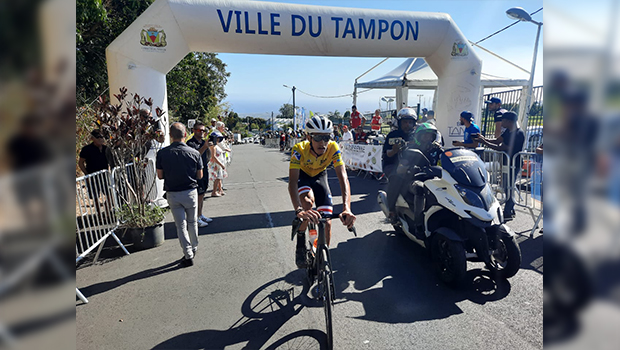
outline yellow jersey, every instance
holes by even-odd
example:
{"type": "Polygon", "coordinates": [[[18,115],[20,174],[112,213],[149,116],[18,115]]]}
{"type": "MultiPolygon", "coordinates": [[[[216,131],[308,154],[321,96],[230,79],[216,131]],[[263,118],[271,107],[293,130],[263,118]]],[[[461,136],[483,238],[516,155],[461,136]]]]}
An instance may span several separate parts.
{"type": "Polygon", "coordinates": [[[294,145],[291,152],[290,166],[289,169],[300,169],[309,176],[312,177],[316,176],[326,169],[331,162],[335,167],[343,165],[342,154],[336,142],[332,141],[328,143],[326,151],[320,156],[316,157],[311,154],[310,143],[309,141],[304,141],[294,145]]]}

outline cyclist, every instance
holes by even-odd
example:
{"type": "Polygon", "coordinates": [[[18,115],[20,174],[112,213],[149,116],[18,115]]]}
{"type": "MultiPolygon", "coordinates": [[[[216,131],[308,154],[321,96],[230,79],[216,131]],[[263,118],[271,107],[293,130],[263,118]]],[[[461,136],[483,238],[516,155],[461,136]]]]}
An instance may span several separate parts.
{"type": "MultiPolygon", "coordinates": [[[[343,211],[340,215],[341,222],[350,229],[357,218],[351,213],[350,194],[350,186],[338,144],[330,139],[333,131],[333,123],[325,117],[314,116],[307,122],[306,127],[307,140],[296,144],[292,149],[289,171],[289,183],[288,188],[292,203],[297,217],[304,220],[297,232],[297,242],[295,254],[296,265],[300,268],[306,267],[305,246],[305,231],[309,222],[317,223],[323,213],[331,216],[333,209],[332,196],[327,180],[326,168],[333,163],[340,185],[343,201],[343,211]],[[317,210],[312,209],[316,203],[317,210]]],[[[331,235],[331,220],[327,220],[325,227],[326,242],[329,246],[331,235]]]]}

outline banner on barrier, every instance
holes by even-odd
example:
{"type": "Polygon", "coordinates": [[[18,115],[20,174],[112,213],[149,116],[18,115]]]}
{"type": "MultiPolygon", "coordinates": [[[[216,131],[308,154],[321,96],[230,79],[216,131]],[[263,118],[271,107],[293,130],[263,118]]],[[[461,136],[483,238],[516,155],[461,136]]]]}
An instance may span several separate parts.
{"type": "Polygon", "coordinates": [[[340,147],[342,151],[344,161],[346,166],[352,169],[362,170],[376,172],[382,172],[382,146],[378,145],[366,145],[347,143],[341,143],[340,147]]]}

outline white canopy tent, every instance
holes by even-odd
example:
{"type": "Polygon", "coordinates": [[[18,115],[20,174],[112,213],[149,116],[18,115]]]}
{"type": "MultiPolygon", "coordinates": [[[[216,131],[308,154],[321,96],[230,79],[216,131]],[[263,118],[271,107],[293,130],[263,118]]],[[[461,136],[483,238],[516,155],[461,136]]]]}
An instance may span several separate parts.
{"type": "MultiPolygon", "coordinates": [[[[409,58],[391,71],[376,79],[365,82],[354,83],[355,91],[359,88],[376,89],[396,89],[396,104],[397,108],[407,105],[407,97],[409,89],[424,90],[434,90],[437,88],[438,80],[437,76],[423,58],[409,58]]],[[[484,88],[527,87],[528,83],[528,79],[515,79],[499,77],[482,72],[480,86],[480,99],[482,99],[484,88]]],[[[433,109],[436,109],[437,97],[436,93],[433,102],[433,109]]],[[[481,118],[476,112],[475,114],[477,119],[481,118]]]]}

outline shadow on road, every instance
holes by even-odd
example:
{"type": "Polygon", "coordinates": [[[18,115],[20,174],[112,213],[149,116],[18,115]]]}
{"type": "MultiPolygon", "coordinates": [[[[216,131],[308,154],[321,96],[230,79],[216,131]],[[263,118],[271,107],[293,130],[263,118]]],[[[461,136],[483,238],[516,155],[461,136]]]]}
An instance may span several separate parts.
{"type": "Polygon", "coordinates": [[[180,259],[158,267],[146,270],[116,280],[98,283],[79,289],[87,299],[95,295],[103,293],[119,287],[127,283],[151,277],[176,270],[181,268],[180,263],[180,259]]]}
{"type": "MultiPolygon", "coordinates": [[[[238,320],[226,330],[220,330],[210,329],[178,335],[157,345],[153,349],[222,349],[228,346],[248,342],[243,348],[248,349],[261,349],[285,323],[300,312],[310,301],[306,295],[309,287],[305,282],[305,270],[295,270],[286,276],[268,282],[258,288],[248,296],[241,307],[243,317],[238,320]]],[[[286,344],[286,347],[298,349],[315,348],[326,349],[325,332],[317,330],[302,330],[289,334],[270,345],[266,349],[273,349],[280,348],[286,344]]]]}
{"type": "Polygon", "coordinates": [[[361,238],[351,239],[346,242],[339,243],[338,247],[330,251],[334,273],[336,299],[360,302],[364,306],[365,315],[356,318],[378,322],[391,323],[409,323],[426,320],[442,319],[463,312],[455,303],[467,299],[478,304],[499,300],[507,296],[512,288],[507,280],[494,281],[489,272],[478,269],[469,270],[467,274],[466,285],[457,290],[452,290],[440,283],[433,271],[431,259],[427,251],[405,237],[394,233],[377,230],[361,238]]]}

